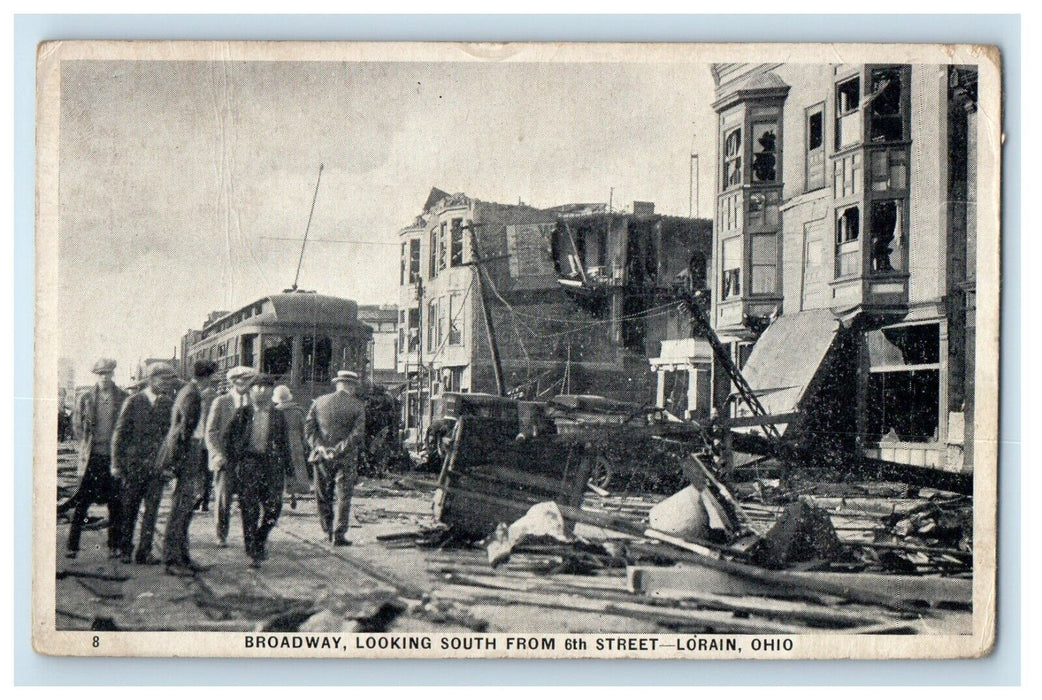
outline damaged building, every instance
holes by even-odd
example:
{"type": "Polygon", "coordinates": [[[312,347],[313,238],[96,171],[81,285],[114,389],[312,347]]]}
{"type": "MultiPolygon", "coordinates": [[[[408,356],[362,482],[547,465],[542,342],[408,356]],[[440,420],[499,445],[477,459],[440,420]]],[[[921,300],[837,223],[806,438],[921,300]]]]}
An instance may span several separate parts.
{"type": "MultiPolygon", "coordinates": [[[[779,427],[790,437],[830,441],[863,457],[960,473],[972,472],[973,446],[976,201],[976,68],[944,65],[877,65],[716,64],[711,68],[716,85],[718,155],[714,244],[712,323],[768,412],[786,419],[779,427]]],[[[732,387],[719,371],[714,384],[716,402],[723,404],[732,387]]]]}
{"type": "MultiPolygon", "coordinates": [[[[540,401],[561,393],[594,394],[646,404],[662,398],[661,373],[647,359],[661,357],[662,341],[691,334],[670,308],[675,284],[706,283],[712,247],[711,222],[656,214],[651,202],[634,202],[631,212],[610,211],[605,204],[572,204],[549,208],[487,202],[433,188],[418,218],[398,232],[401,254],[399,310],[399,372],[409,376],[407,426],[414,429],[430,423],[431,400],[446,392],[498,392],[482,298],[488,311],[501,361],[503,392],[519,398],[540,401]],[[480,281],[473,265],[477,257],[485,274],[480,281]]],[[[708,409],[708,385],[704,383],[704,395],[698,400],[708,409]]]]}

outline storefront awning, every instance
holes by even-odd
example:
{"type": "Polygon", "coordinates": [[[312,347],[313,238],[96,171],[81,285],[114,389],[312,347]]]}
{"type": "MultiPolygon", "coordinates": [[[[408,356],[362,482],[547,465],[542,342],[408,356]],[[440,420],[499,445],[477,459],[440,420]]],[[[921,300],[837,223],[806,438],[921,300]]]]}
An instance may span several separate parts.
{"type": "MultiPolygon", "coordinates": [[[[807,397],[816,374],[824,362],[835,341],[841,325],[829,310],[814,310],[780,316],[765,330],[755,344],[742,373],[770,416],[798,412],[807,397]]],[[[787,426],[783,424],[778,426],[780,432],[784,432],[787,426]]]]}

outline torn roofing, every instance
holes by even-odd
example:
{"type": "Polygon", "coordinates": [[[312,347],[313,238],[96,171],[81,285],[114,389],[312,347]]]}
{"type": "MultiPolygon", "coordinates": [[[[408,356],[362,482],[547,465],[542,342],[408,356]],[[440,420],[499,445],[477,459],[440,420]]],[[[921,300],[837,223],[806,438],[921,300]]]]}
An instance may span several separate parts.
{"type": "MultiPolygon", "coordinates": [[[[782,315],[772,322],[757,341],[742,371],[743,375],[769,414],[776,415],[798,411],[818,370],[823,364],[837,336],[840,325],[829,309],[821,309],[782,315]]],[[[787,425],[778,425],[780,432],[784,433],[787,425]]]]}

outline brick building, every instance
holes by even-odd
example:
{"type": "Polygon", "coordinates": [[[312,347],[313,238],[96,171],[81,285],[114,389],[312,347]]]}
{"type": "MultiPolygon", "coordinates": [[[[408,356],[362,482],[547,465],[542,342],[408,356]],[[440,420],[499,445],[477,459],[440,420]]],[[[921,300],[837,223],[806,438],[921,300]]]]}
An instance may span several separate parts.
{"type": "MultiPolygon", "coordinates": [[[[976,68],[942,65],[715,64],[718,160],[717,165],[713,323],[770,413],[794,415],[783,429],[879,459],[952,471],[972,471],[976,213],[976,68]]],[[[730,388],[717,377],[718,403],[730,388]]]]}

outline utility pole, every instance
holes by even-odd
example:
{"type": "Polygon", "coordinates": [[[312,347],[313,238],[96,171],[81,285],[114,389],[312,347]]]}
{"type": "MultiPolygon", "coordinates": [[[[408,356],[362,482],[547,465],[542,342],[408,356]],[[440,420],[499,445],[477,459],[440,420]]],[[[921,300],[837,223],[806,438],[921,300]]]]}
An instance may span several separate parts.
{"type": "Polygon", "coordinates": [[[497,394],[505,397],[503,372],[496,338],[495,329],[486,295],[484,274],[486,274],[482,267],[483,260],[479,257],[478,240],[475,232],[475,228],[484,224],[473,222],[462,227],[468,230],[472,250],[471,263],[474,267],[477,280],[480,304],[485,323],[487,340],[489,345],[496,383],[497,394]]]}
{"type": "Polygon", "coordinates": [[[689,194],[689,218],[696,217],[700,214],[699,205],[699,173],[698,169],[699,159],[699,154],[695,153],[690,153],[690,171],[689,194]]]}
{"type": "Polygon", "coordinates": [[[424,368],[423,363],[423,326],[424,308],[423,304],[424,292],[422,277],[417,273],[417,279],[416,290],[418,306],[418,341],[417,374],[417,434],[418,440],[422,440],[423,430],[423,415],[422,398],[423,384],[422,373],[424,368]]]}

